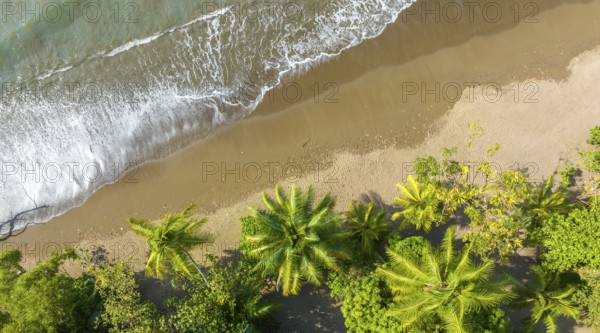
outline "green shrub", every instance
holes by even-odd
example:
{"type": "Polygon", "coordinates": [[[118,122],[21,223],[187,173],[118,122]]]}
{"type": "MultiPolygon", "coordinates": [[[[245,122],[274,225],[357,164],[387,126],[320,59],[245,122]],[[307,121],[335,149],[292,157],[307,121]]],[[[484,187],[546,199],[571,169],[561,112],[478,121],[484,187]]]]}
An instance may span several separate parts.
{"type": "Polygon", "coordinates": [[[454,146],[449,148],[448,147],[444,147],[441,149],[441,153],[444,158],[450,158],[450,157],[458,152],[458,147],[454,146]]]}
{"type": "Polygon", "coordinates": [[[544,265],[550,269],[563,271],[585,266],[593,268],[600,268],[600,204],[595,203],[588,209],[577,209],[573,211],[567,216],[559,215],[555,215],[546,222],[541,228],[539,235],[541,243],[545,249],[543,256],[544,265]]]}
{"type": "Polygon", "coordinates": [[[440,166],[438,162],[435,158],[431,156],[425,157],[416,157],[413,168],[414,172],[415,172],[417,181],[421,183],[426,183],[434,181],[441,173],[440,166]]]}
{"type": "Polygon", "coordinates": [[[592,172],[596,173],[600,173],[600,151],[588,151],[583,153],[583,161],[585,168],[592,172]]]}
{"type": "Polygon", "coordinates": [[[148,333],[157,331],[158,321],[155,305],[148,301],[141,301],[141,296],[138,285],[134,277],[134,273],[124,262],[118,262],[92,268],[91,273],[95,278],[96,289],[99,293],[103,301],[103,312],[98,323],[99,327],[108,328],[108,332],[123,333],[148,333]]]}
{"type": "Polygon", "coordinates": [[[333,271],[328,273],[326,284],[330,290],[330,295],[333,299],[341,302],[344,298],[345,293],[349,285],[355,281],[364,277],[369,274],[370,270],[365,268],[363,269],[356,267],[351,266],[347,266],[341,270],[337,272],[333,271]]]}
{"type": "Polygon", "coordinates": [[[421,258],[423,254],[423,250],[427,243],[424,237],[416,236],[404,238],[401,237],[399,232],[395,231],[390,234],[388,238],[388,248],[398,253],[409,256],[417,260],[421,258]]]}
{"type": "Polygon", "coordinates": [[[588,325],[593,328],[600,330],[600,272],[596,269],[583,269],[579,271],[581,276],[586,285],[575,294],[574,301],[578,304],[580,304],[580,311],[583,321],[588,325]]]}
{"type": "Polygon", "coordinates": [[[255,235],[260,232],[265,231],[261,229],[261,225],[258,224],[252,216],[240,216],[241,231],[241,235],[239,243],[241,247],[239,247],[241,256],[240,261],[240,265],[249,269],[254,266],[255,266],[258,260],[255,256],[250,253],[257,246],[246,241],[246,237],[255,235]]]}
{"type": "Polygon", "coordinates": [[[574,184],[574,180],[573,178],[576,172],[576,168],[573,166],[566,166],[557,171],[560,176],[560,185],[565,188],[573,185],[574,184]]]}
{"type": "Polygon", "coordinates": [[[503,310],[499,308],[494,308],[487,311],[483,310],[476,313],[472,316],[471,320],[477,323],[477,324],[481,329],[480,333],[505,333],[512,332],[512,326],[509,319],[503,310]]]}
{"type": "Polygon", "coordinates": [[[592,172],[600,173],[600,151],[597,150],[597,147],[600,147],[600,126],[596,126],[590,130],[590,138],[586,141],[590,144],[596,146],[596,150],[586,151],[582,152],[582,156],[583,164],[585,168],[592,172]]]}
{"type": "Polygon", "coordinates": [[[387,315],[388,307],[392,302],[392,296],[390,291],[380,276],[374,272],[366,276],[347,285],[344,291],[344,299],[341,308],[342,313],[345,319],[345,325],[349,332],[370,332],[393,333],[399,332],[399,328],[401,324],[395,317],[387,315]]]}
{"type": "Polygon", "coordinates": [[[590,139],[587,140],[588,143],[592,145],[599,146],[600,146],[600,126],[593,127],[595,128],[590,129],[590,139]]]}
{"type": "Polygon", "coordinates": [[[88,276],[74,278],[62,273],[60,269],[64,261],[76,258],[75,250],[70,249],[61,254],[54,253],[46,260],[38,263],[35,267],[28,271],[24,271],[19,265],[21,255],[19,251],[7,251],[0,253],[0,278],[2,285],[0,289],[0,327],[2,332],[24,332],[28,333],[45,332],[83,332],[93,328],[90,319],[99,300],[93,295],[93,285],[87,282],[88,276]]]}
{"type": "Polygon", "coordinates": [[[218,266],[216,261],[212,257],[212,265],[206,274],[210,289],[200,278],[193,278],[182,285],[186,295],[182,297],[174,297],[169,300],[168,304],[171,309],[171,314],[167,321],[168,326],[174,328],[178,333],[211,332],[236,332],[259,333],[252,321],[266,317],[276,310],[279,303],[263,301],[260,293],[264,287],[264,281],[254,276],[248,271],[235,266],[231,263],[225,266],[218,266]]]}
{"type": "Polygon", "coordinates": [[[252,216],[241,216],[240,219],[242,236],[249,236],[254,235],[262,231],[261,227],[255,220],[252,216]]]}
{"type": "Polygon", "coordinates": [[[487,156],[491,157],[493,156],[500,150],[501,146],[500,144],[496,143],[496,144],[489,146],[486,153],[487,156]]]}
{"type": "MultiPolygon", "coordinates": [[[[382,279],[374,270],[374,266],[366,265],[362,267],[348,267],[338,272],[330,272],[328,277],[327,284],[330,288],[332,298],[342,301],[341,309],[345,319],[345,324],[349,332],[380,332],[387,333],[398,332],[401,324],[394,316],[390,316],[387,312],[393,301],[391,292],[382,279]]],[[[403,239],[397,231],[388,235],[388,246],[417,257],[421,257],[426,240],[422,237],[410,237],[403,239]]],[[[435,327],[431,326],[426,332],[435,332],[435,327]]],[[[414,333],[422,333],[417,331],[414,333]]]]}

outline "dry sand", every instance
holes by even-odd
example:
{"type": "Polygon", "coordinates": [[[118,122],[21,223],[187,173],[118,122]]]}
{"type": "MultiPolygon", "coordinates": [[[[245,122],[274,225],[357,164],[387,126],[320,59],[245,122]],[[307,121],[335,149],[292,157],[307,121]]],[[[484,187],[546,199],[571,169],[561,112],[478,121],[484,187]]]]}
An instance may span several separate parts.
{"type": "MultiPolygon", "coordinates": [[[[385,207],[391,207],[393,198],[398,193],[394,185],[410,174],[410,163],[416,156],[431,155],[439,157],[441,148],[455,146],[460,147],[456,159],[476,165],[486,159],[487,147],[498,142],[503,147],[491,160],[499,171],[514,168],[528,169],[530,181],[539,181],[555,172],[558,167],[570,162],[575,164],[578,159],[575,151],[577,147],[585,147],[590,128],[600,123],[600,101],[597,97],[600,85],[600,48],[576,57],[569,67],[572,73],[566,82],[559,82],[538,80],[530,82],[539,88],[535,103],[516,103],[509,87],[504,87],[502,98],[493,104],[479,96],[471,101],[466,93],[448,114],[438,122],[439,130],[429,136],[424,143],[413,149],[397,149],[391,148],[378,150],[362,155],[347,153],[336,154],[334,159],[337,169],[334,183],[315,183],[320,192],[331,192],[336,195],[340,208],[345,208],[353,200],[360,199],[375,200],[385,207]],[[477,122],[485,131],[484,136],[474,139],[471,151],[465,148],[471,134],[467,124],[477,122]]],[[[310,327],[312,318],[318,323],[331,329],[324,331],[345,331],[338,321],[318,312],[326,303],[313,305],[313,315],[308,319],[293,315],[298,306],[287,309],[287,316],[295,319],[299,327],[310,327]]],[[[259,194],[219,212],[215,216],[236,216],[245,213],[245,205],[259,205],[259,194]]],[[[306,302],[320,294],[311,290],[312,295],[303,295],[302,301],[306,302]]],[[[298,182],[304,185],[313,182],[313,177],[307,177],[298,182]]],[[[575,332],[589,332],[585,327],[575,327],[575,332]]],[[[226,244],[227,240],[223,238],[222,242],[226,244]]]]}
{"type": "MultiPolygon", "coordinates": [[[[338,206],[342,209],[362,194],[376,191],[388,204],[396,194],[395,184],[404,178],[402,171],[419,154],[438,154],[441,147],[457,146],[463,149],[468,139],[467,124],[478,120],[487,133],[476,140],[473,151],[462,149],[458,157],[476,163],[482,159],[488,144],[500,143],[503,147],[495,159],[502,165],[537,168],[535,179],[552,172],[571,145],[584,142],[589,128],[597,123],[596,97],[598,72],[594,68],[594,52],[579,54],[600,45],[600,0],[558,5],[553,0],[540,5],[537,23],[514,24],[511,20],[500,26],[474,23],[470,30],[446,23],[403,22],[402,17],[381,36],[346,52],[332,62],[323,64],[295,81],[308,93],[310,84],[333,82],[338,85],[337,103],[315,103],[312,95],[300,103],[284,104],[277,100],[281,92],[274,92],[274,103],[267,101],[249,118],[219,132],[207,140],[191,146],[162,161],[149,163],[134,170],[117,183],[105,187],[96,193],[84,204],[45,224],[28,228],[25,232],[2,243],[5,248],[26,242],[33,257],[76,242],[100,240],[121,240],[127,229],[127,219],[132,216],[159,218],[168,212],[181,209],[193,202],[199,205],[199,213],[210,216],[209,228],[218,235],[218,241],[234,246],[239,235],[238,216],[247,213],[246,207],[258,204],[259,191],[273,188],[276,180],[287,186],[300,175],[300,183],[313,182],[320,192],[331,191],[338,197],[338,206]],[[414,84],[440,85],[441,96],[439,104],[433,95],[403,95],[401,87],[414,84]],[[410,38],[407,25],[417,34],[439,33],[413,48],[401,47],[397,39],[410,38]],[[466,82],[488,82],[487,88],[480,86],[465,89],[461,100],[454,104],[451,88],[456,84],[467,87],[466,82]],[[495,101],[494,86],[503,85],[501,100],[495,101]],[[379,65],[367,63],[369,50],[373,51],[379,65]],[[256,164],[263,168],[261,176],[256,175],[256,164]]],[[[119,257],[125,257],[128,251],[120,251],[119,257]]]]}
{"type": "MultiPolygon", "coordinates": [[[[238,217],[248,213],[247,206],[260,206],[260,192],[265,189],[271,192],[276,180],[286,187],[295,181],[304,186],[313,182],[319,193],[331,192],[336,196],[338,208],[343,211],[353,200],[370,198],[390,208],[397,193],[395,185],[404,179],[414,158],[427,153],[438,157],[441,147],[459,146],[458,159],[476,164],[481,162],[489,145],[499,143],[503,148],[491,159],[501,168],[527,168],[532,182],[551,174],[565,160],[575,160],[574,148],[584,143],[590,127],[600,124],[600,49],[596,48],[600,38],[600,1],[541,2],[537,23],[515,23],[510,20],[494,25],[483,22],[459,25],[423,23],[415,19],[400,20],[388,28],[383,35],[346,52],[339,57],[314,69],[295,81],[309,95],[290,105],[277,96],[282,90],[274,90],[274,102],[266,101],[251,117],[217,133],[209,139],[189,147],[164,160],[146,164],[119,182],[101,189],[84,204],[43,225],[30,227],[25,232],[2,243],[3,249],[21,247],[29,264],[53,250],[76,244],[86,247],[105,246],[114,258],[130,261],[136,269],[142,269],[146,253],[143,241],[128,231],[127,218],[131,216],[159,218],[167,212],[181,209],[191,202],[199,203],[199,213],[210,217],[206,230],[216,235],[215,245],[202,251],[226,255],[235,251],[240,234],[238,217]],[[437,103],[434,96],[402,95],[402,86],[424,83],[431,87],[440,82],[441,100],[437,103]],[[339,90],[335,95],[336,103],[322,103],[327,91],[316,102],[308,92],[314,82],[324,85],[332,81],[339,90]],[[464,148],[470,139],[467,124],[477,122],[486,133],[473,141],[472,150],[464,148]],[[442,87],[452,88],[456,83],[464,89],[458,103],[442,87]],[[487,86],[466,87],[465,82],[493,83],[487,86]],[[494,86],[502,86],[501,97],[496,101],[494,86]],[[262,175],[256,176],[256,165],[262,166],[262,175]],[[280,164],[270,171],[266,162],[280,164]],[[285,177],[282,168],[290,173],[285,177]]],[[[316,312],[304,319],[304,325],[327,326],[322,320],[332,321],[316,312]]]]}

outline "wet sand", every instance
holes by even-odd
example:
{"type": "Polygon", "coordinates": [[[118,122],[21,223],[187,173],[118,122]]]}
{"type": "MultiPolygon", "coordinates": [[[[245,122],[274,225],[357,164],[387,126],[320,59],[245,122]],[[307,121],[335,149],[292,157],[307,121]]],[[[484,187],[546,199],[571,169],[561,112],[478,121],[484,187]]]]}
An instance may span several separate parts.
{"type": "MultiPolygon", "coordinates": [[[[236,215],[223,224],[213,214],[241,201],[246,205],[257,202],[249,199],[262,190],[272,188],[277,181],[288,183],[300,178],[313,178],[316,169],[321,179],[315,181],[317,188],[333,189],[336,194],[346,193],[344,182],[336,183],[333,176],[342,180],[345,172],[362,172],[358,170],[342,171],[339,156],[355,156],[359,159],[367,158],[366,153],[392,147],[394,151],[425,146],[444,124],[453,110],[457,112],[473,106],[475,102],[458,103],[458,89],[469,95],[465,99],[483,98],[483,108],[499,108],[495,99],[497,87],[503,86],[502,98],[512,95],[514,103],[502,107],[497,122],[508,109],[522,110],[540,105],[532,102],[545,92],[536,83],[543,79],[564,82],[570,75],[569,63],[573,57],[600,44],[600,1],[546,1],[538,4],[539,13],[533,17],[538,22],[523,22],[527,12],[520,13],[519,23],[515,23],[514,12],[506,5],[497,23],[489,23],[491,15],[475,14],[472,20],[463,12],[463,19],[453,24],[448,17],[423,16],[413,10],[401,17],[380,36],[343,53],[338,57],[288,81],[284,88],[275,89],[249,118],[219,131],[208,139],[188,147],[163,160],[146,164],[133,170],[116,183],[103,188],[88,199],[86,203],[43,225],[31,226],[19,236],[11,238],[9,242],[28,243],[55,242],[69,243],[90,239],[107,238],[123,234],[130,216],[160,217],[167,212],[180,209],[193,202],[199,205],[199,213],[211,216],[213,230],[233,242],[239,233],[236,215]],[[302,91],[302,97],[296,101],[296,91],[302,91]]],[[[500,133],[486,137],[500,140],[508,129],[522,123],[507,122],[500,133]]],[[[561,122],[554,114],[556,106],[552,105],[547,112],[548,122],[561,122]]],[[[504,153],[510,155],[525,148],[517,145],[503,148],[504,153]]],[[[384,173],[397,174],[399,166],[391,165],[384,173]]],[[[556,161],[536,161],[553,167],[556,161]]],[[[399,177],[390,177],[390,184],[400,181],[399,177]]],[[[410,162],[413,157],[405,156],[401,162],[410,162]]],[[[456,140],[463,136],[464,132],[455,132],[456,140]]],[[[587,129],[583,127],[579,132],[584,136],[587,129]]]]}
{"type": "Polygon", "coordinates": [[[250,117],[172,155],[168,158],[136,168],[117,183],[104,187],[88,199],[86,203],[43,225],[30,226],[24,232],[1,243],[4,249],[20,247],[29,264],[55,250],[76,244],[86,247],[105,245],[112,257],[127,260],[141,270],[145,256],[144,241],[128,231],[127,220],[131,215],[158,219],[168,212],[179,210],[192,202],[198,204],[198,213],[210,218],[206,229],[217,236],[215,245],[202,251],[226,255],[233,253],[240,235],[238,217],[248,213],[247,206],[260,206],[260,191],[272,189],[277,181],[287,188],[293,181],[305,185],[313,182],[319,193],[331,192],[337,197],[339,210],[345,209],[352,200],[370,198],[389,208],[397,192],[394,184],[403,181],[415,156],[426,154],[438,155],[442,147],[459,146],[458,159],[476,164],[482,160],[489,145],[499,143],[503,147],[493,159],[499,168],[526,168],[534,181],[550,174],[565,160],[575,160],[574,147],[585,143],[590,128],[600,123],[600,102],[597,96],[600,83],[600,0],[584,1],[537,1],[539,10],[534,22],[515,22],[513,14],[507,7],[498,23],[489,23],[479,15],[453,23],[446,18],[422,20],[418,13],[401,17],[380,36],[345,52],[340,56],[288,81],[286,86],[274,90],[250,117]],[[478,121],[486,134],[475,139],[471,150],[464,149],[470,135],[466,124],[478,121]],[[422,88],[436,91],[422,96],[422,88]],[[303,94],[298,99],[294,92],[300,90],[303,94]]]}
{"type": "MultiPolygon", "coordinates": [[[[149,163],[133,170],[117,183],[101,189],[84,204],[43,225],[29,227],[24,233],[8,241],[13,243],[60,242],[66,243],[122,235],[129,216],[161,217],[165,212],[181,209],[190,202],[198,203],[200,212],[211,216],[212,230],[233,241],[238,233],[236,214],[221,223],[217,216],[237,205],[255,204],[257,193],[273,186],[276,181],[290,182],[298,178],[303,182],[313,181],[320,191],[331,190],[343,198],[339,202],[345,204],[365,191],[347,191],[360,184],[345,181],[352,175],[377,173],[366,169],[342,169],[343,165],[354,159],[378,165],[378,175],[388,177],[390,185],[400,181],[401,164],[411,162],[414,151],[427,151],[430,144],[446,146],[465,138],[466,124],[493,109],[498,111],[481,123],[487,132],[480,141],[503,141],[511,130],[524,126],[524,136],[533,128],[568,123],[577,115],[595,117],[598,113],[588,104],[579,111],[564,99],[549,105],[544,114],[544,125],[532,123],[514,113],[539,108],[550,96],[546,90],[554,89],[563,97],[580,95],[593,101],[595,89],[585,91],[578,82],[567,82],[571,74],[570,61],[577,55],[600,44],[600,1],[546,1],[537,3],[539,11],[533,18],[536,22],[523,22],[528,15],[523,1],[517,24],[510,4],[502,5],[503,13],[495,23],[489,22],[494,16],[476,11],[472,21],[465,12],[456,24],[440,10],[441,17],[420,15],[421,2],[402,16],[382,34],[299,76],[288,80],[285,86],[274,90],[251,116],[161,161],[149,163]],[[502,100],[495,101],[497,86],[503,86],[502,100]],[[466,90],[458,103],[457,87],[466,90]],[[424,88],[436,91],[422,97],[424,88]],[[402,156],[400,160],[391,159],[391,155],[402,156]],[[447,138],[437,139],[447,130],[447,138]],[[257,175],[257,166],[262,167],[262,173],[257,175]],[[449,123],[457,128],[449,131],[449,123]]],[[[550,151],[526,161],[529,154],[524,143],[514,142],[502,148],[500,159],[538,163],[541,171],[550,172],[558,163],[550,151]]],[[[567,133],[563,143],[580,142],[594,122],[590,119],[573,133],[567,133]]],[[[550,132],[526,140],[548,142],[550,132]]],[[[375,184],[362,181],[360,187],[379,190],[375,184]]],[[[481,8],[493,2],[480,1],[481,8]]]]}

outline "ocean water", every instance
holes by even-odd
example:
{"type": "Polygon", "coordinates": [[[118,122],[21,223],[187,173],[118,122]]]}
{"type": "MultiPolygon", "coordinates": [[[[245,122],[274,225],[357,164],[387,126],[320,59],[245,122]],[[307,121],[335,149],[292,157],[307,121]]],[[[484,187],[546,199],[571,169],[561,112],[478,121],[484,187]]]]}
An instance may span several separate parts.
{"type": "Polygon", "coordinates": [[[192,142],[206,137],[218,127],[237,121],[252,112],[268,90],[278,85],[283,78],[296,75],[341,52],[379,34],[415,1],[369,0],[339,1],[202,1],[182,0],[52,1],[27,0],[20,2],[0,2],[0,178],[0,234],[34,223],[42,223],[84,202],[87,197],[104,185],[117,181],[127,169],[150,160],[161,158],[192,142]]]}

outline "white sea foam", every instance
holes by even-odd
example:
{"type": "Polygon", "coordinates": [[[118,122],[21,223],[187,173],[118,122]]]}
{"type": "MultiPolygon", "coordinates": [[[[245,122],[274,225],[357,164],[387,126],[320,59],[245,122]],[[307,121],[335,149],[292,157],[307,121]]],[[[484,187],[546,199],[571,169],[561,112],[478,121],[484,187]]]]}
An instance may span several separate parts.
{"type": "Polygon", "coordinates": [[[42,80],[46,79],[52,76],[53,75],[63,72],[64,72],[73,68],[73,66],[69,65],[67,66],[65,66],[52,71],[50,71],[43,75],[41,75],[39,79],[42,80]]]}
{"type": "Polygon", "coordinates": [[[133,40],[121,46],[109,51],[100,52],[98,55],[103,56],[112,57],[116,55],[129,50],[135,47],[142,45],[147,44],[161,37],[165,36],[178,30],[186,28],[190,26],[199,22],[214,18],[227,12],[231,9],[229,7],[218,10],[210,14],[202,15],[191,21],[180,26],[172,28],[167,31],[163,33],[159,33],[149,37],[141,39],[133,40]]]}
{"type": "MultiPolygon", "coordinates": [[[[12,227],[18,228],[31,223],[43,223],[54,216],[83,203],[87,197],[104,185],[117,181],[127,168],[157,158],[161,158],[190,142],[207,136],[217,127],[239,120],[256,108],[268,91],[291,76],[299,75],[311,68],[370,38],[378,36],[411,3],[392,1],[341,1],[332,4],[327,13],[303,22],[294,22],[280,15],[267,16],[256,22],[250,22],[229,6],[149,37],[133,40],[121,46],[98,53],[87,61],[62,68],[38,78],[43,81],[51,76],[59,82],[67,82],[82,73],[91,73],[97,82],[117,81],[124,82],[131,78],[140,79],[139,88],[131,89],[136,103],[106,89],[97,101],[90,103],[62,99],[51,103],[43,96],[27,96],[4,100],[0,104],[0,177],[3,189],[0,193],[0,221],[13,221],[12,227]]],[[[10,225],[0,226],[0,233],[8,233],[10,225]]]]}

